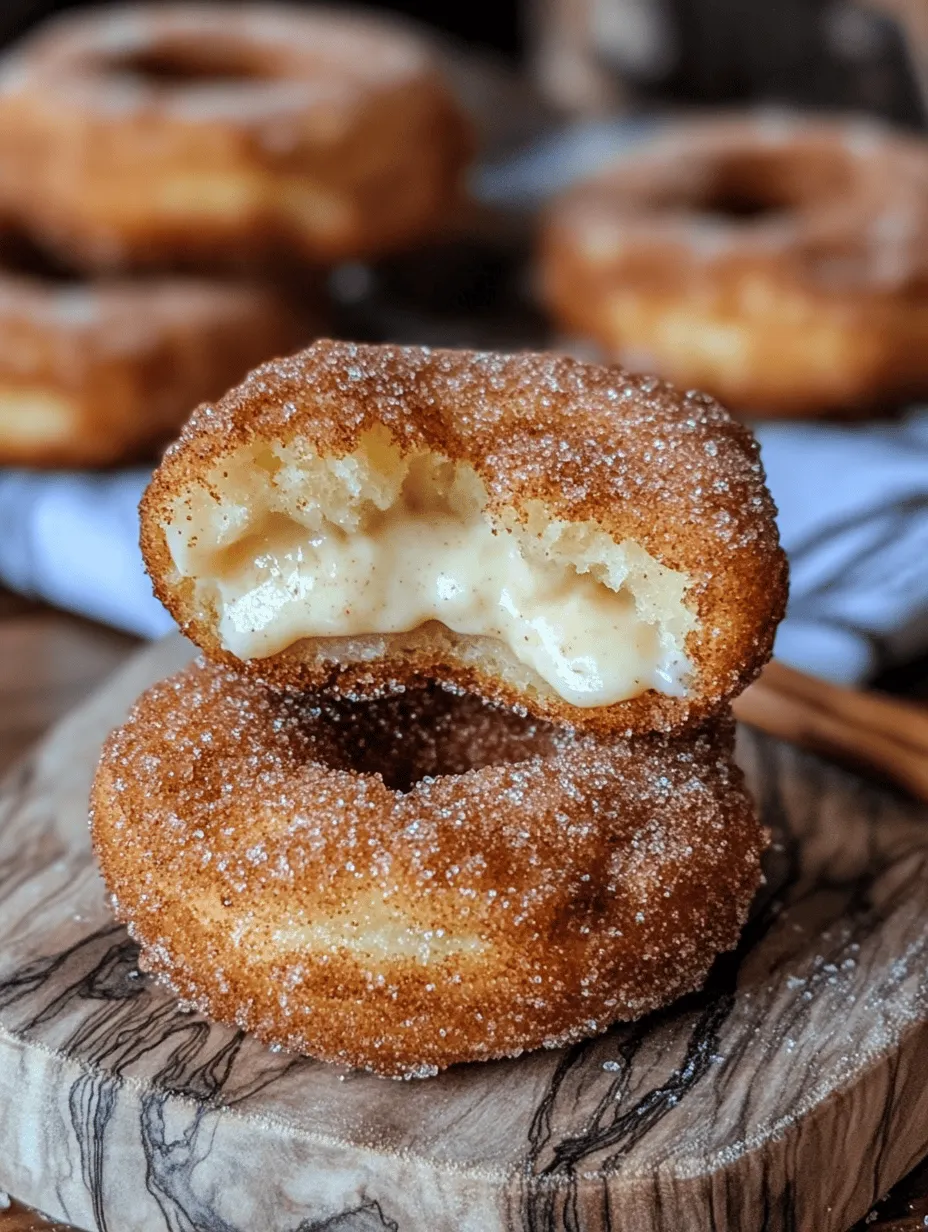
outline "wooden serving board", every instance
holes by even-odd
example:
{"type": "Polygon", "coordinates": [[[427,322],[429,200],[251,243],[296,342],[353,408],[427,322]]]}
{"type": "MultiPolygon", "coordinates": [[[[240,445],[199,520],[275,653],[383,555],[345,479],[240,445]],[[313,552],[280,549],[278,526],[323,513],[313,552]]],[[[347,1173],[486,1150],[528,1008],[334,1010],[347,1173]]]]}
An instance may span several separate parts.
{"type": "Polygon", "coordinates": [[[533,1053],[515,1061],[458,1067],[435,1079],[401,1084],[266,1050],[251,1039],[184,1012],[136,970],[134,946],[110,919],[88,845],[85,800],[99,742],[142,688],[186,660],[190,650],[176,638],[140,654],[93,699],[56,728],[6,785],[0,815],[0,1186],[59,1219],[110,1232],[675,1232],[844,1231],[928,1150],[928,811],[777,743],[744,732],[742,756],[775,837],[765,889],[738,953],[719,960],[706,989],[662,1014],[565,1050],[533,1053]]]}

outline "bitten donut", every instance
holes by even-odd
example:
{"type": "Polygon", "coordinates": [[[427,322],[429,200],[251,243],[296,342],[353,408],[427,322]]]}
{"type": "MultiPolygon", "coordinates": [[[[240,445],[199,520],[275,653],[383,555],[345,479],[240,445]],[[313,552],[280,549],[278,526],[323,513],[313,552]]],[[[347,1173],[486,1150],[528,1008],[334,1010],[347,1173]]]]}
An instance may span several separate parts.
{"type": "Polygon", "coordinates": [[[866,123],[797,120],[771,116],[690,122],[569,191],[551,206],[541,235],[541,291],[556,321],[567,330],[597,341],[607,355],[633,368],[656,372],[682,386],[704,388],[738,411],[774,417],[867,412],[928,391],[928,144],[921,138],[892,135],[866,123]]]}
{"type": "Polygon", "coordinates": [[[503,1056],[571,1041],[647,1012],[699,986],[716,954],[735,945],[759,880],[764,837],[731,754],[734,727],[727,718],[682,739],[651,734],[629,743],[550,726],[435,688],[371,702],[331,702],[264,689],[249,679],[202,661],[148,691],[105,747],[92,793],[92,838],[116,912],[141,946],[141,964],[210,1017],[250,1031],[268,1044],[392,1076],[424,1076],[456,1062],[503,1056]]]}
{"type": "Polygon", "coordinates": [[[23,236],[0,224],[0,465],[55,467],[104,466],[147,456],[174,434],[197,402],[220,393],[260,360],[291,350],[312,335],[312,322],[276,293],[253,284],[165,277],[130,280],[82,281],[48,266],[23,236]]]}
{"type": "Polygon", "coordinates": [[[785,565],[755,440],[711,399],[611,369],[546,354],[505,355],[321,341],[291,359],[263,365],[219,402],[199,408],[162,462],[141,504],[143,552],[158,594],[184,629],[212,658],[243,667],[271,684],[370,696],[436,680],[554,719],[604,731],[669,729],[721,709],[765,663],[785,600],[785,565]]]}
{"type": "Polygon", "coordinates": [[[438,72],[427,44],[394,22],[347,10],[219,3],[123,6],[56,19],[25,42],[5,63],[0,80],[0,195],[72,259],[94,268],[191,259],[260,259],[291,250],[320,265],[397,248],[440,226],[458,201],[463,170],[472,152],[470,128],[438,72]]]}

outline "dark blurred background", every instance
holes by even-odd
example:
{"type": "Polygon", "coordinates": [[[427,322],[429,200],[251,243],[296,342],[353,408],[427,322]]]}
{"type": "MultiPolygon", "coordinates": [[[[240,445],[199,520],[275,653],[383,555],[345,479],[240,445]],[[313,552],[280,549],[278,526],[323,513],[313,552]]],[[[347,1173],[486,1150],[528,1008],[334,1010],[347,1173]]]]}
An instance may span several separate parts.
{"type": "MultiPolygon", "coordinates": [[[[516,57],[520,49],[520,19],[519,6],[511,0],[502,0],[493,4],[465,3],[450,4],[428,0],[398,0],[392,4],[368,3],[365,7],[388,9],[406,14],[469,42],[475,42],[516,57]]],[[[0,7],[0,30],[6,40],[24,31],[45,14],[87,5],[70,0],[6,0],[0,7]]]]}
{"type": "MultiPolygon", "coordinates": [[[[548,98],[564,111],[585,113],[664,100],[680,103],[724,104],[745,101],[781,101],[825,108],[858,108],[913,127],[925,125],[924,83],[919,83],[917,48],[928,42],[928,6],[918,0],[527,0],[495,0],[494,4],[442,3],[431,0],[392,0],[368,6],[402,12],[464,43],[494,51],[513,62],[530,65],[548,98]]],[[[74,0],[7,0],[0,4],[0,41],[8,42],[50,13],[79,6],[74,0]]]]}

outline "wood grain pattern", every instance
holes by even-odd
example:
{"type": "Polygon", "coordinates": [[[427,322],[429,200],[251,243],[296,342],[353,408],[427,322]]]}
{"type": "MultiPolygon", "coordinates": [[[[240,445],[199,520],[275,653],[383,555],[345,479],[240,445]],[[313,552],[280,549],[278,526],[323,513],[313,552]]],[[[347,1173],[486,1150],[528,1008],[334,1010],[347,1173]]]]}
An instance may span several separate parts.
{"type": "Polygon", "coordinates": [[[189,652],[177,639],[142,654],[101,694],[58,728],[8,785],[0,833],[0,1073],[0,1184],[32,1204],[84,1228],[293,1232],[297,1230],[505,1232],[806,1229],[845,1232],[928,1148],[928,1097],[922,1068],[928,1039],[927,832],[924,809],[766,739],[748,736],[742,752],[776,838],[766,891],[738,953],[720,960],[705,991],[661,1015],[569,1049],[457,1069],[428,1082],[394,1083],[265,1050],[249,1039],[183,1012],[136,971],[134,947],[109,918],[88,848],[84,803],[97,745],[142,686],[177,666],[189,652]]]}
{"type": "MultiPolygon", "coordinates": [[[[136,639],[0,589],[0,772],[6,770],[55,720],[62,716],[103,680],[139,644],[136,639]]],[[[50,1222],[0,1193],[0,1232],[69,1232],[65,1225],[50,1222]]]]}

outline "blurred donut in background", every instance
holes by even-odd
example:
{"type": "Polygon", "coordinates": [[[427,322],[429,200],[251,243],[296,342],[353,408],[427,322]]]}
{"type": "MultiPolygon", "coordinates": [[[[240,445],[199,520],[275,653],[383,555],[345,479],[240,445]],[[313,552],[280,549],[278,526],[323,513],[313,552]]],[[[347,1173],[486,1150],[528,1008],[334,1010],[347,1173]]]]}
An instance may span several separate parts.
{"type": "Polygon", "coordinates": [[[474,146],[469,123],[442,78],[427,42],[394,21],[348,11],[303,9],[272,5],[174,5],[95,10],[62,17],[27,38],[7,59],[0,75],[0,194],[10,208],[28,217],[43,239],[78,265],[95,269],[196,261],[246,262],[284,255],[320,265],[392,251],[438,230],[461,201],[462,176],[474,146]]]}
{"type": "Polygon", "coordinates": [[[892,134],[870,122],[803,119],[763,114],[680,122],[651,145],[568,190],[550,207],[542,229],[540,271],[543,297],[560,328],[596,342],[608,356],[635,370],[653,371],[681,386],[704,388],[736,412],[774,417],[833,415],[881,410],[928,391],[928,144],[918,138],[892,134]]]}
{"type": "Polygon", "coordinates": [[[290,351],[317,332],[319,322],[275,290],[258,283],[172,276],[87,280],[50,261],[16,228],[0,225],[0,466],[83,467],[111,465],[153,455],[157,447],[174,435],[194,405],[219,394],[261,360],[290,351]]]}

